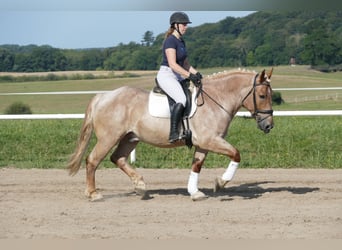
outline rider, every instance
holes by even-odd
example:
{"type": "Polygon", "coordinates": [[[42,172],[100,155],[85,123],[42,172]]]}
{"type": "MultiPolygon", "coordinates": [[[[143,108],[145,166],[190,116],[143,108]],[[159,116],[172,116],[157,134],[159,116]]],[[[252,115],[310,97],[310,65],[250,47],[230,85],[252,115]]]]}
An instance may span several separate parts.
{"type": "Polygon", "coordinates": [[[182,118],[186,102],[186,97],[180,82],[186,78],[190,79],[196,86],[200,86],[202,76],[195,68],[190,65],[188,61],[187,52],[184,40],[182,38],[187,29],[187,25],[191,22],[187,14],[183,12],[175,12],[170,17],[170,27],[165,36],[162,49],[162,55],[163,57],[161,65],[157,75],[157,78],[159,85],[167,95],[175,101],[171,114],[170,129],[169,142],[173,143],[180,139],[179,134],[178,126],[182,118]]]}

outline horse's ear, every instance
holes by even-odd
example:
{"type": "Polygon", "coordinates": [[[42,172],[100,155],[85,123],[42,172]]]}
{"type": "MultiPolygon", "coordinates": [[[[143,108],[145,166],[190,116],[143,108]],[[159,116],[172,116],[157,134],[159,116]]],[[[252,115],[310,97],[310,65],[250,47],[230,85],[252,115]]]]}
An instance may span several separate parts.
{"type": "Polygon", "coordinates": [[[261,73],[259,78],[259,82],[261,83],[264,82],[265,78],[265,68],[261,73]]]}
{"type": "Polygon", "coordinates": [[[273,66],[270,71],[267,75],[270,80],[273,72],[273,66]]]}

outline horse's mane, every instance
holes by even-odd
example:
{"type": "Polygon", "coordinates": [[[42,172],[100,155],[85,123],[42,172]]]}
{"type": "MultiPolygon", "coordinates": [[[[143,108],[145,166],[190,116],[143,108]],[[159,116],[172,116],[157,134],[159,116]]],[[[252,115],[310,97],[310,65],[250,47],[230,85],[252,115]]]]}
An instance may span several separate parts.
{"type": "Polygon", "coordinates": [[[214,73],[210,75],[207,76],[207,78],[214,79],[220,79],[233,74],[238,73],[251,73],[256,74],[257,72],[253,70],[254,71],[252,71],[245,69],[237,68],[239,69],[236,69],[225,71],[214,73]]]}

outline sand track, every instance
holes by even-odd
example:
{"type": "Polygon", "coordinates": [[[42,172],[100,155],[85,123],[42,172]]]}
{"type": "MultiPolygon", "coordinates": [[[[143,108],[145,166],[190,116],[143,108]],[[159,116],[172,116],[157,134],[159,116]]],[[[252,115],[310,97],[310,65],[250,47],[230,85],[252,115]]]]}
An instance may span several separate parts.
{"type": "Polygon", "coordinates": [[[89,202],[83,195],[85,184],[85,172],[83,168],[75,177],[70,177],[65,170],[50,170],[2,168],[0,172],[0,239],[58,239],[62,238],[75,239],[103,238],[118,239],[192,239],[196,238],[209,239],[342,239],[342,170],[305,169],[239,169],[233,181],[221,192],[214,195],[212,191],[214,178],[223,173],[223,169],[203,169],[200,178],[200,188],[210,196],[206,201],[192,202],[187,194],[186,187],[189,170],[169,169],[137,169],[145,178],[151,199],[143,200],[132,193],[132,186],[128,178],[119,169],[101,169],[97,171],[97,185],[105,199],[100,202],[89,202]]]}

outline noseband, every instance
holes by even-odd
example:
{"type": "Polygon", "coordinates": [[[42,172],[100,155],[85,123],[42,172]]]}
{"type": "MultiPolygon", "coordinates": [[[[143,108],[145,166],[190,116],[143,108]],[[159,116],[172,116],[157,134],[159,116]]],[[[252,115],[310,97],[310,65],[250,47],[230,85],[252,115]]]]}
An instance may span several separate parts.
{"type": "MultiPolygon", "coordinates": [[[[254,112],[252,113],[252,117],[257,117],[259,113],[260,114],[267,114],[271,116],[273,115],[273,109],[269,110],[259,110],[257,109],[256,98],[256,87],[258,86],[265,85],[268,87],[270,87],[270,83],[266,81],[257,84],[256,81],[257,78],[259,74],[255,74],[257,75],[254,77],[253,87],[252,88],[245,97],[242,102],[242,104],[253,91],[253,96],[254,112]]],[[[267,118],[267,117],[264,118],[260,120],[261,121],[267,118]]]]}

